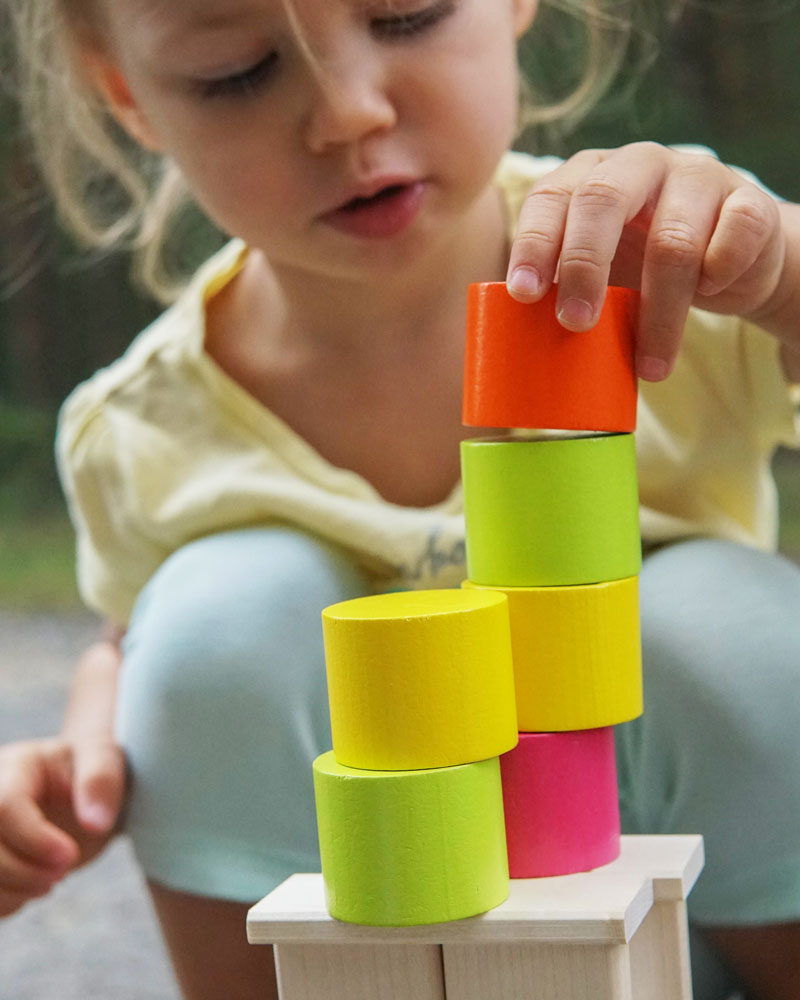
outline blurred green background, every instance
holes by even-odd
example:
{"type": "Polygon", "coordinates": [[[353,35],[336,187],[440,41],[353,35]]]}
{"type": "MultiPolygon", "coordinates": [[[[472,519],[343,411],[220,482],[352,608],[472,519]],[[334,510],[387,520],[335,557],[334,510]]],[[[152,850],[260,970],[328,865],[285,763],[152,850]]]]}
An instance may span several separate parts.
{"type": "MultiPolygon", "coordinates": [[[[132,289],[125,254],[98,259],[77,250],[60,230],[43,193],[38,191],[9,86],[0,90],[0,607],[71,610],[79,605],[73,581],[73,542],[54,470],[52,444],[57,408],[73,386],[122,352],[136,332],[157,315],[158,307],[132,289]]],[[[797,2],[724,0],[687,4],[677,18],[668,17],[667,1],[634,0],[649,17],[647,30],[633,36],[625,68],[605,101],[570,135],[535,130],[524,139],[526,148],[565,155],[585,146],[609,146],[638,139],[698,143],[714,148],[723,160],[748,168],[781,196],[800,200],[800,10],[797,2]]],[[[580,35],[558,11],[543,10],[525,58],[538,85],[564,88],[580,35]]],[[[780,452],[775,465],[782,498],[781,548],[800,559],[800,460],[795,453],[780,452]]],[[[211,248],[217,237],[201,229],[193,250],[196,257],[211,248]]]]}

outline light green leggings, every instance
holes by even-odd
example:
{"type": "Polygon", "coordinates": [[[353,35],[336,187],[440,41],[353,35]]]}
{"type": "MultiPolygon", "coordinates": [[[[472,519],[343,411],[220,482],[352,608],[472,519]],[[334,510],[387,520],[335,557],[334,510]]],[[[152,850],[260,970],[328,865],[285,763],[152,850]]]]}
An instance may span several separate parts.
{"type": "MultiPolygon", "coordinates": [[[[310,762],[331,747],[319,611],[326,605],[369,592],[368,582],[343,554],[289,528],[239,530],[198,540],[166,560],[140,596],[126,640],[117,731],[128,756],[133,777],[126,824],[147,877],[171,887],[201,895],[253,902],[293,872],[319,870],[310,762]]],[[[800,919],[800,573],[786,560],[725,542],[695,539],[663,549],[646,559],[641,578],[646,713],[640,720],[618,727],[618,767],[624,831],[704,834],[707,866],[690,899],[690,916],[696,925],[767,923],[800,919]]],[[[694,943],[696,1000],[719,1000],[731,985],[699,939],[694,943]]]]}

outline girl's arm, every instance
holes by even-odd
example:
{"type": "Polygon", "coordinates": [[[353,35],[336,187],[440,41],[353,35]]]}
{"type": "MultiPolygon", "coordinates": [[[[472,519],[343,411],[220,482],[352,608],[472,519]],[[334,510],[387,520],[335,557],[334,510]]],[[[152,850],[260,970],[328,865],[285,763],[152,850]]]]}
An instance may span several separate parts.
{"type": "Polygon", "coordinates": [[[0,917],[15,912],[29,900],[46,894],[67,873],[95,857],[110,840],[123,798],[125,783],[125,759],[112,734],[118,674],[121,662],[120,631],[111,629],[80,658],[60,738],[19,742],[0,748],[0,917]]]}
{"type": "Polygon", "coordinates": [[[101,639],[86,651],[79,662],[65,716],[61,737],[73,750],[74,765],[73,782],[73,802],[77,818],[86,829],[106,833],[114,826],[120,808],[123,788],[120,782],[121,753],[114,739],[113,729],[119,671],[122,660],[120,645],[125,630],[107,622],[101,639]]]}

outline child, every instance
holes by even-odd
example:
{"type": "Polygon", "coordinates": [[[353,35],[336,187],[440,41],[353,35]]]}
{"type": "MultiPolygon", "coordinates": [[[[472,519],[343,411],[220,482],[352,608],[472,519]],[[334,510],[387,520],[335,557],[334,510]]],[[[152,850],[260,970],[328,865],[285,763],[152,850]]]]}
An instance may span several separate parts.
{"type": "MultiPolygon", "coordinates": [[[[775,504],[768,464],[776,445],[797,443],[796,396],[789,384],[800,376],[800,208],[782,204],[714,159],[646,144],[579,154],[563,164],[507,153],[517,122],[516,42],[533,22],[537,0],[192,0],[172,5],[150,0],[19,0],[17,15],[30,40],[57,37],[127,134],[166,163],[160,198],[179,173],[210,217],[236,239],[201,269],[179,300],[119,361],[77,390],[63,409],[58,456],[77,531],[81,593],[110,622],[108,635],[83,658],[61,738],[6,747],[0,759],[0,908],[11,913],[102,847],[119,817],[127,761],[131,782],[123,819],[146,874],[184,994],[192,1000],[276,995],[270,951],[244,944],[245,908],[293,871],[318,869],[310,762],[330,744],[318,613],[328,603],[391,587],[457,586],[465,575],[458,460],[460,413],[465,290],[470,280],[505,279],[516,298],[534,301],[558,276],[560,321],[574,331],[591,327],[609,281],[642,288],[636,367],[644,380],[638,437],[646,561],[641,578],[647,709],[643,719],[620,729],[620,790],[627,830],[704,833],[708,867],[692,898],[692,917],[756,1000],[796,999],[800,972],[800,791],[798,570],[775,555],[775,504]]],[[[87,116],[75,116],[97,156],[111,162],[108,141],[87,116]]],[[[697,979],[697,1000],[722,996],[725,986],[697,979]]],[[[66,183],[50,160],[51,181],[63,197],[66,183]]],[[[129,166],[116,171],[136,191],[129,166]]]]}

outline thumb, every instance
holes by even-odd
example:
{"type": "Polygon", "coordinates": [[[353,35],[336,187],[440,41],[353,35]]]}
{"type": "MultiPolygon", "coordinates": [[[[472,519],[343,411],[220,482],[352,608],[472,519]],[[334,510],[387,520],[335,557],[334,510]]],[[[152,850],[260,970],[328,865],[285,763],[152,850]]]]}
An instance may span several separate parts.
{"type": "Polygon", "coordinates": [[[110,832],[118,818],[123,798],[125,783],[125,762],[121,748],[109,742],[99,744],[78,746],[74,750],[73,806],[78,821],[88,832],[101,834],[110,832]]]}

